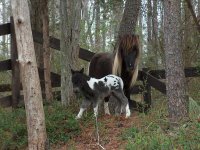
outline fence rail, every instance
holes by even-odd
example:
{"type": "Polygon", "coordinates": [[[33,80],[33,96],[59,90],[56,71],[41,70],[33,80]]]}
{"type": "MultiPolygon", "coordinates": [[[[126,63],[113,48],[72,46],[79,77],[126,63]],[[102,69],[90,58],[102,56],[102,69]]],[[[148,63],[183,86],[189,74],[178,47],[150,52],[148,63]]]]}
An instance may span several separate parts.
{"type": "MultiPolygon", "coordinates": [[[[5,107],[13,106],[13,107],[17,105],[23,97],[23,95],[20,95],[20,90],[22,90],[22,87],[20,83],[19,76],[19,69],[16,62],[17,56],[16,44],[14,32],[14,29],[12,25],[12,17],[11,19],[11,23],[4,24],[0,25],[0,36],[4,35],[11,34],[11,59],[0,61],[0,72],[10,70],[12,70],[12,84],[1,84],[0,87],[0,92],[7,92],[12,91],[12,95],[0,98],[0,106],[5,107]]],[[[146,103],[150,106],[151,104],[151,89],[152,87],[164,94],[166,94],[166,86],[164,82],[159,79],[165,79],[165,70],[149,70],[146,68],[141,69],[143,70],[139,70],[138,80],[142,81],[144,85],[136,85],[131,88],[130,91],[132,94],[143,93],[143,96],[146,103]]],[[[90,61],[92,57],[95,53],[83,48],[80,48],[79,54],[79,58],[88,61],[90,61]]],[[[199,77],[200,75],[198,68],[192,67],[188,68],[185,68],[185,76],[188,77],[199,77]]],[[[60,87],[61,83],[61,79],[60,75],[55,73],[51,72],[51,75],[52,87],[60,87]]],[[[56,50],[60,50],[60,40],[53,37],[50,37],[50,47],[56,50]]],[[[33,41],[42,44],[43,42],[43,38],[42,33],[36,32],[37,31],[32,31],[33,35],[33,41]]],[[[43,75],[44,70],[42,68],[38,68],[40,78],[41,86],[42,87],[44,87],[44,73],[43,75]]],[[[60,96],[60,91],[56,91],[53,95],[58,95],[59,98],[60,96]]]]}

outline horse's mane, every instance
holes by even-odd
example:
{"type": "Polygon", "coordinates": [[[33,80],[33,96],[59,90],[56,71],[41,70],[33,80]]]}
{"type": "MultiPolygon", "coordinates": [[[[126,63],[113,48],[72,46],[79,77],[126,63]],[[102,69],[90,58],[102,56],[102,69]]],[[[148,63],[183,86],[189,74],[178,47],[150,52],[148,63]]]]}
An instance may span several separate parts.
{"type": "Polygon", "coordinates": [[[139,42],[139,37],[136,35],[124,35],[121,39],[120,37],[119,45],[117,50],[115,56],[113,64],[113,68],[112,73],[116,75],[121,76],[122,64],[122,54],[126,54],[129,53],[130,50],[136,49],[137,51],[137,57],[135,63],[135,69],[132,73],[132,78],[130,86],[134,86],[133,85],[137,79],[138,73],[138,69],[140,53],[139,42]]]}

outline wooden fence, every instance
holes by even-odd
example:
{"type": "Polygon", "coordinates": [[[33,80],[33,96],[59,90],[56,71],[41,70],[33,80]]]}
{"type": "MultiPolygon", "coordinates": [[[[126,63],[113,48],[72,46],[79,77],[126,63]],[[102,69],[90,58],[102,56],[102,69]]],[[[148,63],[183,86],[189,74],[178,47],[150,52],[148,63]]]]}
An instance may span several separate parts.
{"type": "MultiPolygon", "coordinates": [[[[12,70],[12,84],[1,84],[0,87],[0,92],[6,92],[11,91],[12,93],[11,95],[4,97],[0,98],[0,106],[5,107],[16,107],[23,96],[19,94],[21,89],[22,91],[22,87],[20,81],[19,68],[17,60],[17,52],[16,43],[12,18],[11,19],[11,23],[4,24],[0,25],[0,36],[10,34],[11,36],[11,59],[0,61],[0,72],[10,70],[12,70]]],[[[149,107],[150,107],[151,103],[151,89],[152,87],[164,94],[166,94],[166,86],[164,82],[159,79],[165,79],[165,70],[149,70],[146,68],[141,69],[143,70],[139,70],[138,80],[142,81],[143,85],[136,85],[130,89],[132,94],[142,93],[144,98],[144,100],[149,107]]],[[[79,58],[87,61],[91,61],[90,60],[94,54],[94,53],[88,50],[81,48],[80,49],[79,54],[79,58]]],[[[199,77],[200,75],[197,68],[192,67],[190,68],[185,68],[185,73],[186,77],[199,77]]],[[[61,82],[61,78],[60,75],[55,73],[51,72],[51,76],[52,84],[53,87],[60,87],[61,82]]],[[[50,47],[56,50],[60,50],[60,40],[53,37],[50,37],[50,47]]],[[[33,35],[33,41],[42,44],[43,42],[42,34],[34,31],[32,31],[33,35]]],[[[44,87],[44,76],[43,74],[44,70],[38,67],[41,84],[41,87],[44,87]]],[[[55,94],[54,92],[54,95],[60,95],[59,93],[55,94]]]]}

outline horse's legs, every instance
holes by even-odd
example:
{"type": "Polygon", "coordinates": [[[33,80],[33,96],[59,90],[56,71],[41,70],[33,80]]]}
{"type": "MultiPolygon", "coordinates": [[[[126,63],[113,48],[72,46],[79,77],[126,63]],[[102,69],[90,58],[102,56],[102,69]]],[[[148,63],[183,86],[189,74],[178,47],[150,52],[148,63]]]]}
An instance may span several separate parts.
{"type": "Polygon", "coordinates": [[[110,115],[109,107],[108,103],[110,98],[110,96],[106,96],[108,97],[105,97],[104,102],[104,110],[105,114],[110,115]]]}
{"type": "Polygon", "coordinates": [[[120,108],[120,113],[122,113],[122,112],[125,108],[126,114],[126,118],[131,116],[129,115],[131,114],[130,111],[127,97],[124,95],[123,90],[119,91],[114,91],[113,93],[114,97],[118,100],[118,103],[120,103],[120,106],[118,104],[116,109],[119,109],[120,108]]]}
{"type": "Polygon", "coordinates": [[[128,99],[128,101],[130,108],[134,108],[132,109],[137,108],[137,104],[136,101],[130,99],[130,92],[129,88],[128,88],[124,90],[125,94],[128,99]]]}

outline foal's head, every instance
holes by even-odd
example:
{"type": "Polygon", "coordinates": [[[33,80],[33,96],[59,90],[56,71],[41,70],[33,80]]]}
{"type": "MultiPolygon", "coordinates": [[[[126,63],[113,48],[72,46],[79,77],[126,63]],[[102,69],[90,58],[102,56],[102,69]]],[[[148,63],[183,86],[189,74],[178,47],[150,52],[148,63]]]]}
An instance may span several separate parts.
{"type": "Polygon", "coordinates": [[[75,93],[79,92],[80,89],[83,85],[84,80],[85,82],[85,75],[83,74],[84,70],[84,68],[80,69],[82,70],[76,71],[72,69],[71,68],[72,78],[73,90],[75,93]]]}

